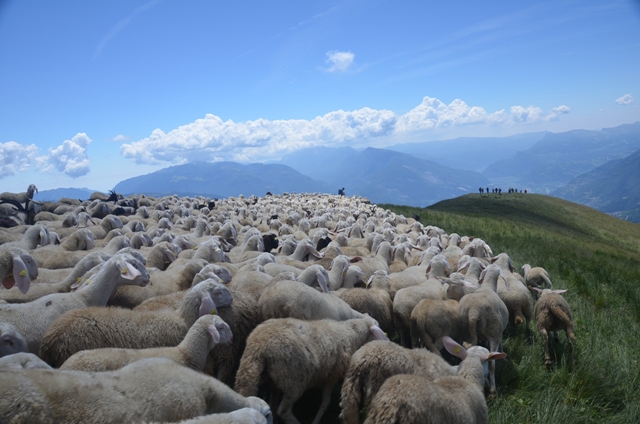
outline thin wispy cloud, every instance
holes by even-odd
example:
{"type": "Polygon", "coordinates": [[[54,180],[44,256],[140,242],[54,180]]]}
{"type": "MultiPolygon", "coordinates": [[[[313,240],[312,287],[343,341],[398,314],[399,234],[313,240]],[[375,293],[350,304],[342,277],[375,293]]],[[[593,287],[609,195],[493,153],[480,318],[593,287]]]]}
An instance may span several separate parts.
{"type": "Polygon", "coordinates": [[[137,8],[128,16],[124,18],[119,21],[111,28],[109,30],[101,40],[94,51],[93,60],[97,59],[108,42],[118,33],[131,23],[134,17],[148,10],[163,0],[153,0],[137,8]]]}
{"type": "Polygon", "coordinates": [[[349,51],[337,51],[333,50],[326,53],[326,57],[325,61],[327,66],[324,70],[330,73],[344,73],[350,68],[353,63],[356,55],[349,51]]]}
{"type": "Polygon", "coordinates": [[[167,132],[157,129],[147,138],[121,146],[120,152],[124,157],[134,159],[137,163],[153,164],[184,163],[194,161],[216,161],[225,160],[241,162],[252,162],[279,158],[283,154],[309,147],[322,146],[365,145],[377,140],[391,139],[395,136],[401,137],[444,128],[473,125],[514,127],[554,120],[571,111],[567,105],[561,105],[546,112],[535,106],[511,106],[508,111],[503,109],[491,113],[479,106],[471,106],[458,98],[448,105],[433,97],[424,97],[420,104],[405,114],[399,115],[392,111],[364,108],[352,111],[337,110],[310,120],[274,120],[260,119],[244,122],[224,121],[219,117],[212,114],[167,132]]]}
{"type": "Polygon", "coordinates": [[[627,105],[631,104],[634,100],[634,98],[629,94],[625,94],[625,95],[617,99],[616,98],[616,103],[620,105],[627,105]]]}
{"type": "Polygon", "coordinates": [[[109,140],[109,141],[120,142],[125,142],[130,140],[130,137],[120,134],[110,139],[109,140]]]}

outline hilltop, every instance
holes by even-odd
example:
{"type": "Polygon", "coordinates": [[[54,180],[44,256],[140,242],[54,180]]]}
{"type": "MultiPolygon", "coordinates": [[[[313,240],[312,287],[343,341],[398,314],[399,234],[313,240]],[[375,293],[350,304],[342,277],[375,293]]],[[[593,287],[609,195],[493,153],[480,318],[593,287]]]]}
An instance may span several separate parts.
{"type": "Polygon", "coordinates": [[[450,233],[479,237],[488,243],[495,254],[507,252],[518,271],[524,263],[544,267],[550,274],[554,289],[569,289],[564,295],[572,309],[576,335],[574,370],[568,370],[563,358],[566,343],[563,333],[553,345],[559,364],[549,372],[543,365],[544,348],[538,334],[530,341],[522,332],[516,333],[508,329],[504,349],[508,356],[507,361],[498,361],[496,374],[499,394],[497,399],[489,402],[490,423],[600,423],[605,422],[625,423],[640,422],[640,387],[637,382],[640,371],[640,352],[637,341],[640,334],[640,226],[608,215],[590,208],[550,196],[526,194],[502,195],[487,195],[471,194],[443,201],[423,209],[392,205],[379,205],[408,216],[418,212],[424,225],[435,225],[450,233]]]}

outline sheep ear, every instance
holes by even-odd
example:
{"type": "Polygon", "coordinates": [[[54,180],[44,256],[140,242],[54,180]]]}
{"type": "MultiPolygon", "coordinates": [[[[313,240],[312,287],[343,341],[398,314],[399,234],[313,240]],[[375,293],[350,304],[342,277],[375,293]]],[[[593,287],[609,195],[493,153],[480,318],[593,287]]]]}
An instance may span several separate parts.
{"type": "Polygon", "coordinates": [[[442,340],[444,346],[449,353],[463,360],[467,357],[467,350],[462,346],[449,337],[445,335],[442,340]]]}
{"type": "Polygon", "coordinates": [[[40,242],[39,245],[42,246],[44,246],[48,244],[50,239],[47,231],[44,228],[39,231],[40,242]]]}
{"type": "Polygon", "coordinates": [[[94,247],[95,249],[95,243],[92,237],[91,237],[88,232],[85,236],[87,248],[87,250],[92,250],[94,247]]]}
{"type": "Polygon", "coordinates": [[[322,272],[318,271],[316,274],[316,279],[317,277],[318,282],[324,293],[328,293],[329,291],[326,281],[322,272]]]}
{"type": "MultiPolygon", "coordinates": [[[[552,293],[559,294],[560,294],[564,293],[568,291],[567,289],[561,289],[557,290],[553,290],[552,293]]],[[[542,292],[542,290],[539,291],[542,292]]]]}
{"type": "Polygon", "coordinates": [[[382,340],[389,341],[389,340],[387,336],[378,326],[374,325],[369,328],[370,332],[374,338],[374,339],[378,340],[382,340]]]}
{"type": "Polygon", "coordinates": [[[536,287],[533,287],[529,286],[529,288],[531,291],[535,291],[539,293],[541,293],[544,291],[536,287]]]}
{"type": "Polygon", "coordinates": [[[207,292],[202,298],[199,310],[199,315],[202,316],[209,314],[216,315],[217,313],[217,309],[214,302],[211,297],[207,292]]]}
{"type": "Polygon", "coordinates": [[[133,266],[133,265],[126,261],[118,261],[117,264],[120,270],[122,277],[128,280],[133,280],[142,274],[133,266]]]}
{"type": "Polygon", "coordinates": [[[354,263],[361,262],[363,261],[362,257],[358,256],[356,256],[350,259],[350,263],[354,263]]]}
{"type": "MultiPolygon", "coordinates": [[[[27,269],[25,264],[20,256],[13,256],[13,278],[17,287],[22,294],[26,294],[29,290],[31,281],[29,277],[27,269]]],[[[4,279],[3,282],[4,285],[4,279]]],[[[13,286],[13,284],[10,285],[13,286]]]]}
{"type": "Polygon", "coordinates": [[[214,344],[218,344],[220,340],[220,335],[215,325],[211,325],[208,327],[208,331],[209,333],[212,337],[214,344]]]}
{"type": "Polygon", "coordinates": [[[490,352],[487,356],[482,358],[482,362],[486,362],[488,360],[493,360],[504,359],[507,355],[506,353],[498,352],[490,352]]]}
{"type": "Polygon", "coordinates": [[[175,261],[176,257],[176,256],[173,251],[167,249],[164,251],[164,255],[167,261],[171,262],[175,261]]]}
{"type": "Polygon", "coordinates": [[[494,257],[490,258],[490,263],[492,264],[496,261],[497,261],[498,258],[497,257],[494,257]]]}

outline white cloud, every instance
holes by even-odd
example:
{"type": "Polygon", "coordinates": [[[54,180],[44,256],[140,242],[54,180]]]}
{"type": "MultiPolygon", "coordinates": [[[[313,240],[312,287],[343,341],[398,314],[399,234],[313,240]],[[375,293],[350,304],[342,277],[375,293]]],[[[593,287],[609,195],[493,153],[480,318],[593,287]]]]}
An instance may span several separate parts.
{"type": "Polygon", "coordinates": [[[458,98],[448,105],[435,98],[425,97],[419,105],[405,114],[399,115],[389,110],[375,110],[368,107],[353,111],[338,110],[310,120],[272,120],[261,119],[243,122],[223,121],[220,117],[210,114],[189,124],[181,126],[166,133],[159,129],[154,130],[148,138],[122,145],[120,151],[124,157],[133,159],[138,163],[158,164],[167,163],[184,163],[192,161],[213,161],[228,160],[240,162],[261,161],[278,158],[285,153],[312,146],[373,145],[373,139],[386,140],[394,136],[403,137],[437,129],[466,125],[496,126],[501,125],[515,126],[548,121],[570,112],[570,108],[564,105],[558,106],[545,114],[540,107],[511,106],[508,113],[505,109],[490,113],[480,106],[470,106],[458,98]]]}
{"type": "Polygon", "coordinates": [[[389,134],[394,128],[396,116],[393,112],[386,110],[377,111],[367,107],[353,112],[335,111],[311,120],[279,120],[271,121],[263,119],[237,123],[230,120],[226,121],[212,114],[207,114],[204,118],[166,133],[159,129],[154,130],[148,138],[121,146],[121,154],[140,163],[175,162],[180,163],[199,160],[232,160],[244,162],[303,148],[322,145],[338,145],[345,142],[389,134]]]}
{"type": "Polygon", "coordinates": [[[345,72],[353,63],[355,56],[353,53],[349,52],[334,51],[330,51],[326,53],[327,57],[325,61],[328,65],[325,71],[334,73],[345,72]]]}
{"type": "Polygon", "coordinates": [[[617,103],[621,105],[626,105],[631,104],[634,100],[634,98],[629,94],[625,94],[625,95],[617,99],[616,102],[617,103]]]}
{"type": "Polygon", "coordinates": [[[554,108],[545,116],[544,120],[546,121],[557,120],[560,115],[566,114],[570,113],[571,109],[571,108],[565,105],[561,105],[559,106],[554,108]]]}
{"type": "Polygon", "coordinates": [[[4,143],[0,143],[0,179],[21,172],[26,171],[31,165],[37,154],[38,148],[33,144],[27,145],[23,145],[13,141],[11,141],[4,143]]]}
{"type": "Polygon", "coordinates": [[[130,137],[120,134],[109,140],[116,142],[125,142],[130,140],[130,137]]]}
{"type": "MultiPolygon", "coordinates": [[[[87,146],[91,143],[91,139],[84,133],[78,133],[70,140],[66,140],[58,147],[49,149],[49,155],[47,159],[50,165],[44,169],[48,171],[54,168],[74,178],[86,175],[89,171],[90,162],[87,156],[86,151],[87,146]]],[[[45,160],[45,158],[40,158],[40,160],[45,160]]]]}

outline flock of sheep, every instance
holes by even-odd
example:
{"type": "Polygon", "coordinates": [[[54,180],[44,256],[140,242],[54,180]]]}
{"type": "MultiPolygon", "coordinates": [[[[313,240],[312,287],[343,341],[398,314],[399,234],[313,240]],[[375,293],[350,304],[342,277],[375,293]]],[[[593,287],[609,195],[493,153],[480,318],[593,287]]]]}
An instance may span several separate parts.
{"type": "MultiPolygon", "coordinates": [[[[85,202],[69,199],[39,204],[32,223],[0,229],[0,423],[87,423],[162,422],[207,423],[299,423],[291,409],[309,388],[321,387],[322,399],[313,424],[317,424],[330,404],[332,388],[341,383],[340,418],[343,423],[359,423],[365,410],[365,423],[485,423],[489,421],[485,393],[496,395],[495,360],[503,359],[502,334],[509,324],[525,328],[528,335],[533,316],[545,344],[545,364],[552,365],[548,337],[564,329],[570,356],[574,337],[570,307],[551,283],[545,269],[525,265],[520,276],[506,253],[495,255],[482,239],[452,234],[373,205],[363,198],[315,194],[287,194],[221,199],[131,196],[125,199],[97,194],[85,202]]],[[[23,204],[25,200],[16,194],[14,201],[23,204]]]]}

